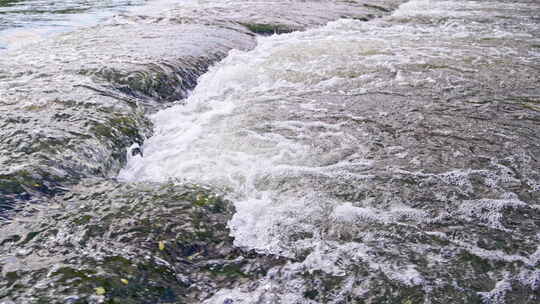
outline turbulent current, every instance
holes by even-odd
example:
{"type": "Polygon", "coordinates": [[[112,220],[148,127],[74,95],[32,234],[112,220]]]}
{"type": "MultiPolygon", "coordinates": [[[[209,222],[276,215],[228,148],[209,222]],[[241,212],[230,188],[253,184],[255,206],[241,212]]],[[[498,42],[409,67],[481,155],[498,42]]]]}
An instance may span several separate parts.
{"type": "Polygon", "coordinates": [[[178,1],[115,16],[106,23],[52,37],[0,54],[1,171],[0,179],[0,261],[0,303],[400,303],[540,303],[540,2],[532,0],[454,1],[423,0],[387,1],[178,1]]]}

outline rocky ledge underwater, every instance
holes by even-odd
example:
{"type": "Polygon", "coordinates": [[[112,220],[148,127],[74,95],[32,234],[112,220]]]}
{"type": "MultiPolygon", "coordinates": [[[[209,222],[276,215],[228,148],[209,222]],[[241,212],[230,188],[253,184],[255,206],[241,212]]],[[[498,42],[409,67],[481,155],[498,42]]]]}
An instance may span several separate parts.
{"type": "Polygon", "coordinates": [[[200,1],[184,1],[157,12],[120,14],[104,24],[65,33],[0,54],[0,303],[211,303],[222,304],[245,303],[536,303],[540,302],[540,4],[535,0],[459,1],[412,0],[354,1],[200,1]]]}

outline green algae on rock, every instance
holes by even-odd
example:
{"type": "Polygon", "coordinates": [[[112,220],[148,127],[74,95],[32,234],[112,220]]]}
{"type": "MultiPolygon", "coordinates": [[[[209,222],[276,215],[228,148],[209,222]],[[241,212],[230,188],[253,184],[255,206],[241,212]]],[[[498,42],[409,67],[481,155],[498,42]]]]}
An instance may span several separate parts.
{"type": "MultiPolygon", "coordinates": [[[[19,58],[19,67],[0,72],[8,95],[4,109],[18,112],[4,121],[24,131],[2,137],[15,152],[1,163],[11,170],[2,176],[1,187],[23,200],[46,193],[45,206],[27,207],[0,227],[1,297],[18,302],[119,303],[230,303],[244,301],[267,303],[537,303],[540,296],[540,247],[539,168],[537,58],[538,19],[527,6],[502,0],[483,5],[481,1],[413,1],[393,16],[373,22],[342,20],[317,30],[259,39],[261,48],[240,58],[238,51],[209,73],[224,67],[225,73],[200,90],[213,101],[202,105],[191,118],[182,114],[190,105],[169,116],[172,125],[156,125],[156,133],[174,131],[177,122],[198,122],[215,104],[238,105],[231,117],[223,110],[205,124],[186,127],[190,131],[200,126],[206,137],[182,151],[177,133],[152,150],[152,139],[139,162],[158,160],[157,181],[173,177],[217,182],[209,188],[172,182],[120,184],[109,180],[125,161],[125,148],[153,133],[147,114],[165,107],[168,101],[185,96],[199,74],[234,47],[252,48],[255,36],[238,24],[254,24],[254,31],[271,33],[273,24],[301,30],[338,18],[365,20],[390,13],[385,0],[374,5],[351,1],[228,1],[197,1],[197,5],[182,5],[160,17],[122,16],[119,23],[63,36],[56,59],[43,65],[24,66],[33,58],[19,58]],[[76,110],[46,118],[50,100],[75,103],[76,110]],[[227,197],[236,198],[236,215],[231,204],[214,188],[228,187],[227,197]],[[136,41],[115,44],[119,35],[135,34],[136,41]],[[65,67],[58,81],[46,66],[65,67]],[[220,41],[216,28],[237,38],[220,41]],[[194,42],[186,53],[178,51],[188,39],[194,42]],[[502,21],[490,15],[497,11],[508,14],[502,21]],[[211,36],[191,37],[190,31],[200,31],[211,36]],[[76,134],[70,142],[62,141],[70,131],[76,134]],[[270,252],[284,255],[280,259],[262,253],[270,252]],[[221,43],[206,45],[204,41],[216,39],[221,43]],[[44,96],[43,102],[34,102],[35,95],[44,96]],[[238,67],[226,68],[237,59],[238,67]],[[79,109],[81,120],[73,123],[79,109]],[[199,53],[197,43],[207,47],[199,53]],[[91,175],[102,180],[84,180],[91,175]]],[[[136,178],[147,173],[143,170],[130,175],[136,178]]]]}
{"type": "Polygon", "coordinates": [[[184,25],[173,23],[166,25],[141,24],[137,26],[115,25],[101,26],[65,34],[55,39],[40,42],[40,48],[32,48],[0,58],[1,91],[0,104],[0,147],[2,151],[10,151],[0,157],[0,212],[18,207],[21,202],[38,201],[45,202],[54,195],[64,192],[83,178],[92,177],[114,177],[125,163],[127,148],[134,144],[142,144],[144,140],[152,135],[152,125],[148,115],[168,103],[185,97],[188,91],[194,87],[197,77],[206,71],[212,63],[224,57],[231,48],[247,49],[253,46],[254,38],[244,30],[226,29],[201,25],[184,25]],[[40,49],[47,49],[56,56],[42,56],[40,49]],[[118,36],[124,36],[127,40],[119,47],[118,36]],[[160,36],[149,36],[147,32],[159,32],[160,36]],[[155,48],[147,49],[146,44],[152,44],[155,48]]]}
{"type": "Polygon", "coordinates": [[[252,24],[246,23],[241,24],[243,25],[251,31],[257,34],[266,35],[289,33],[295,31],[295,29],[279,24],[264,24],[256,23],[252,24]]]}
{"type": "Polygon", "coordinates": [[[234,207],[219,195],[202,186],[169,183],[163,184],[121,184],[92,180],[86,180],[74,190],[56,198],[57,207],[47,209],[42,207],[29,213],[35,213],[27,217],[20,216],[1,224],[1,230],[7,234],[0,237],[0,271],[0,297],[21,303],[41,302],[98,303],[180,303],[201,301],[222,288],[232,288],[249,280],[256,280],[264,276],[269,268],[284,263],[279,259],[257,255],[233,247],[227,224],[234,211],[234,207]],[[158,246],[159,242],[164,242],[163,251],[158,246]],[[96,295],[96,289],[103,291],[96,295]]]}

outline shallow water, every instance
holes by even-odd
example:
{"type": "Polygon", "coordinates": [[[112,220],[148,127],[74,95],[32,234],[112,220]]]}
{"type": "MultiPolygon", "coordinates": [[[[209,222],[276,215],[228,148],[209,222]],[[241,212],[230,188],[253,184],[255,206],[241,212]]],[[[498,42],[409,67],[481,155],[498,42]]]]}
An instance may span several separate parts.
{"type": "Polygon", "coordinates": [[[0,3],[0,49],[14,48],[44,39],[45,37],[100,23],[116,14],[126,12],[135,7],[146,3],[146,0],[98,0],[94,1],[78,0],[59,1],[25,0],[2,0],[0,3]]]}
{"type": "MultiPolygon", "coordinates": [[[[410,254],[425,255],[427,248],[396,240],[368,227],[383,226],[425,227],[422,233],[440,235],[437,225],[470,224],[505,230],[504,209],[538,208],[538,118],[540,54],[537,50],[540,28],[536,13],[540,10],[539,4],[496,1],[419,1],[405,3],[389,17],[371,22],[340,20],[318,29],[259,39],[257,47],[249,52],[233,52],[199,79],[199,83],[184,105],[173,106],[154,115],[155,133],[142,147],[144,156],[133,156],[119,176],[124,181],[163,181],[173,178],[211,185],[227,190],[237,209],[230,226],[237,246],[292,258],[306,257],[297,267],[345,276],[350,264],[339,259],[363,260],[373,270],[382,269],[386,276],[413,286],[430,286],[428,274],[415,263],[381,259],[373,250],[392,252],[410,250],[410,254]],[[342,234],[357,234],[364,242],[343,240],[342,234]],[[519,131],[513,127],[517,115],[528,127],[519,131]],[[511,106],[510,112],[495,114],[493,108],[511,106]],[[519,169],[512,169],[519,163],[527,163],[519,169]],[[486,163],[478,163],[478,158],[485,158],[486,163]]],[[[474,244],[455,242],[455,248],[466,248],[476,255],[483,251],[474,244]]],[[[537,248],[522,257],[528,266],[536,265],[537,248]]],[[[443,265],[450,260],[439,252],[429,263],[443,265]]],[[[494,292],[483,295],[484,301],[497,301],[494,292]]],[[[514,256],[499,256],[502,261],[511,261],[514,256]]]]}
{"type": "Polygon", "coordinates": [[[123,14],[97,26],[64,34],[29,47],[11,50],[0,61],[3,123],[1,156],[0,189],[8,207],[26,205],[1,227],[0,260],[6,296],[29,304],[35,298],[86,302],[169,303],[177,301],[215,303],[382,303],[536,303],[540,296],[540,140],[540,35],[539,4],[535,1],[431,1],[359,3],[348,1],[199,1],[123,14]],[[117,254],[137,268],[115,265],[117,254]],[[106,286],[106,295],[95,295],[94,288],[106,286]],[[138,285],[121,285],[125,277],[138,285]],[[140,292],[150,285],[153,293],[140,292]]]}
{"type": "MultiPolygon", "coordinates": [[[[467,99],[482,84],[496,88],[504,82],[511,89],[493,93],[487,103],[514,96],[533,95],[532,104],[539,93],[537,87],[539,55],[532,46],[539,41],[538,29],[530,5],[497,3],[435,1],[410,1],[384,20],[369,22],[342,20],[314,30],[259,39],[257,48],[248,52],[234,52],[200,78],[198,86],[183,105],[174,106],[153,115],[156,134],[143,145],[144,156],[132,157],[120,175],[120,179],[163,181],[174,177],[214,185],[231,191],[239,212],[232,223],[238,245],[264,249],[277,253],[291,245],[278,247],[280,235],[272,235],[276,225],[289,226],[309,221],[317,221],[319,208],[342,209],[351,204],[340,198],[339,188],[361,193],[363,181],[373,179],[376,169],[392,172],[406,171],[412,174],[454,175],[465,184],[469,174],[477,169],[463,162],[462,146],[451,147],[446,160],[436,163],[418,154],[427,147],[415,147],[407,138],[384,141],[380,150],[374,153],[370,145],[386,131],[369,132],[363,125],[378,118],[399,125],[406,119],[415,124],[426,115],[423,111],[432,107],[452,106],[448,100],[467,99]],[[387,95],[377,108],[354,96],[387,95]],[[510,11],[519,24],[498,17],[510,11]],[[443,100],[426,105],[424,95],[437,97],[443,100]]],[[[384,210],[350,206],[351,215],[357,211],[382,222],[408,212],[413,223],[427,220],[425,210],[410,208],[398,201],[384,205],[386,215],[377,215],[384,210]]],[[[431,127],[442,136],[449,136],[455,132],[444,125],[431,127]]],[[[433,122],[446,125],[448,119],[440,117],[433,122]]],[[[316,228],[305,223],[304,229],[313,232],[316,228]]],[[[475,112],[476,106],[462,106],[475,112]]],[[[483,98],[481,90],[474,98],[483,98]]],[[[498,179],[497,173],[485,172],[498,179]]]]}

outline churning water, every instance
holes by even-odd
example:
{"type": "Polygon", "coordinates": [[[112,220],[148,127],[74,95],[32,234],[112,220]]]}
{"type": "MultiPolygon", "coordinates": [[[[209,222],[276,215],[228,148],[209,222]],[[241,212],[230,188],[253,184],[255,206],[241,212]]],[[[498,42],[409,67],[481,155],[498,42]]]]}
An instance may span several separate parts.
{"type": "MultiPolygon", "coordinates": [[[[540,297],[540,83],[540,4],[536,1],[460,1],[412,0],[397,6],[380,7],[378,3],[367,3],[362,6],[382,14],[349,15],[353,1],[202,1],[189,1],[154,17],[124,16],[112,31],[99,30],[117,58],[97,47],[78,48],[79,41],[101,41],[95,33],[66,35],[67,46],[54,44],[60,50],[78,49],[65,71],[75,75],[51,82],[55,90],[49,99],[82,99],[77,90],[90,86],[92,104],[98,104],[103,96],[114,100],[96,113],[118,112],[116,99],[129,102],[138,119],[114,117],[109,126],[115,132],[94,128],[99,139],[120,133],[123,140],[80,143],[114,164],[96,168],[86,164],[98,156],[77,160],[76,145],[66,163],[82,164],[76,173],[58,165],[71,178],[114,176],[126,185],[185,184],[221,193],[234,204],[235,212],[228,224],[235,248],[286,263],[262,262],[264,271],[255,279],[250,276],[257,268],[250,255],[239,256],[211,278],[226,276],[225,283],[202,283],[207,266],[218,260],[206,256],[211,249],[193,252],[197,240],[180,261],[161,255],[157,263],[175,273],[174,284],[203,291],[196,299],[209,303],[385,303],[535,303],[540,297]],[[128,43],[124,36],[117,39],[130,47],[117,47],[110,38],[119,30],[145,40],[128,43]],[[291,33],[253,38],[251,31],[269,33],[268,24],[280,23],[270,30],[291,33]],[[104,61],[116,62],[114,68],[87,70],[85,60],[93,67],[104,61]],[[199,76],[195,89],[179,79],[199,76]],[[67,81],[77,83],[75,93],[60,86],[67,81]],[[223,269],[243,262],[241,270],[223,269]],[[135,126],[150,129],[139,133],[130,130],[135,126]],[[197,265],[197,272],[185,270],[186,265],[197,265]],[[88,82],[80,80],[81,75],[94,75],[88,82]],[[139,66],[136,55],[141,50],[143,61],[139,66]],[[185,24],[201,22],[201,28],[185,24]],[[125,157],[123,147],[132,144],[125,157]],[[194,29],[201,35],[190,37],[194,29]]],[[[92,248],[56,235],[79,234],[92,237],[89,223],[77,228],[61,222],[47,245],[75,247],[81,255],[104,260],[111,254],[99,240],[92,248]]],[[[115,232],[104,229],[108,246],[126,247],[124,256],[146,259],[157,254],[115,238],[115,232]]],[[[155,200],[129,199],[114,193],[110,208],[131,208],[131,203],[150,204],[155,200]]],[[[173,192],[155,198],[165,202],[144,212],[164,212],[173,192]]],[[[95,198],[81,190],[68,191],[63,200],[95,198]]],[[[226,241],[210,238],[203,241],[225,247],[226,241]]],[[[81,134],[94,120],[75,125],[81,134]]],[[[172,303],[174,297],[160,295],[158,303],[172,303]]],[[[155,234],[133,236],[150,243],[155,234]]],[[[213,200],[196,195],[196,205],[213,200]]],[[[65,265],[87,265],[65,258],[65,265]]]]}
{"type": "MultiPolygon", "coordinates": [[[[502,214],[503,209],[529,206],[504,187],[516,179],[500,171],[503,159],[530,160],[533,155],[518,148],[510,155],[482,153],[492,165],[482,168],[462,158],[475,158],[466,140],[482,140],[483,127],[501,129],[486,137],[497,145],[506,146],[503,125],[466,126],[457,111],[457,100],[470,101],[468,115],[489,115],[481,105],[507,98],[528,98],[531,106],[538,107],[540,55],[539,3],[507,1],[442,1],[414,0],[400,6],[391,16],[375,21],[340,20],[316,29],[259,39],[256,49],[247,52],[233,51],[201,77],[192,95],[183,102],[153,115],[155,134],[143,146],[143,155],[132,156],[118,177],[125,181],[164,181],[175,178],[214,186],[228,192],[237,209],[230,225],[237,246],[294,258],[308,251],[302,266],[338,275],[345,273],[348,262],[337,263],[343,256],[368,263],[372,271],[381,270],[388,276],[412,285],[423,285],[425,279],[416,265],[391,261],[382,262],[367,242],[343,241],[338,235],[354,231],[363,238],[398,255],[400,244],[379,236],[380,231],[363,231],[362,227],[373,225],[439,226],[451,219],[457,222],[480,222],[487,227],[504,229],[502,214]],[[376,189],[381,180],[400,180],[405,175],[422,183],[432,182],[429,197],[406,197],[396,189],[376,189]],[[444,147],[444,141],[429,143],[405,134],[422,122],[431,122],[426,131],[441,137],[463,137],[454,147],[444,147]],[[479,176],[491,189],[485,197],[474,192],[473,179],[479,176]],[[454,191],[468,193],[473,199],[461,199],[454,191]],[[425,149],[442,150],[441,155],[427,154],[425,149]],[[447,202],[443,208],[434,207],[438,200],[447,202]],[[425,103],[426,98],[436,98],[437,102],[425,103]]],[[[520,181],[533,191],[538,191],[538,164],[519,173],[530,178],[520,181]]],[[[522,260],[529,266],[538,265],[539,247],[522,260]]],[[[527,140],[534,141],[537,153],[539,128],[536,121],[527,140]]],[[[439,263],[445,261],[444,253],[431,257],[439,263]]],[[[469,244],[465,246],[478,255],[481,249],[469,244]]],[[[413,252],[427,254],[419,245],[413,252]]],[[[499,259],[510,260],[516,256],[502,255],[499,259]]],[[[434,228],[425,234],[441,234],[434,228]]]]}

